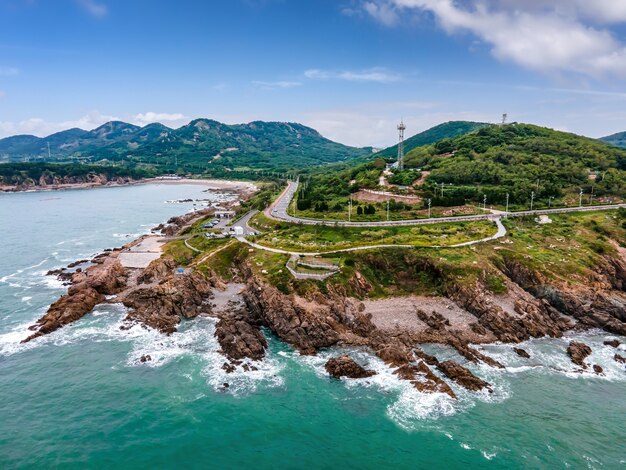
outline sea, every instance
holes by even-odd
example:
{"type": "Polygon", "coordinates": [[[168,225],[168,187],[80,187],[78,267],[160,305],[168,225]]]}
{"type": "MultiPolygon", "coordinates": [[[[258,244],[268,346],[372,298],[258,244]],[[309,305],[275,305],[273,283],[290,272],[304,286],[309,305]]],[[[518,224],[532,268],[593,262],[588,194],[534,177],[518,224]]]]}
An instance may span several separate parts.
{"type": "Polygon", "coordinates": [[[419,469],[626,468],[626,371],[613,358],[616,350],[602,342],[615,336],[598,331],[571,334],[559,339],[535,339],[521,344],[532,359],[519,358],[507,344],[484,345],[483,351],[507,366],[504,370],[469,364],[449,349],[427,344],[423,348],[442,359],[455,358],[494,386],[494,393],[472,393],[453,385],[460,399],[417,391],[366,350],[347,350],[360,362],[378,373],[371,378],[342,381],[330,378],[324,370],[325,360],[346,350],[333,349],[305,358],[266,331],[270,350],[255,372],[227,374],[220,368],[224,362],[214,335],[215,321],[207,317],[184,322],[178,332],[169,337],[139,326],[127,331],[119,329],[126,310],[120,305],[99,306],[78,322],[29,343],[19,344],[29,334],[28,329],[67,288],[46,272],[130,241],[168,218],[194,209],[193,203],[171,203],[175,200],[218,198],[197,185],[153,185],[6,194],[0,196],[0,468],[125,469],[213,468],[224,469],[419,469]],[[594,349],[589,362],[603,366],[604,375],[577,371],[564,351],[571,339],[582,340],[594,349]],[[153,360],[142,364],[139,358],[148,353],[153,360]]]}

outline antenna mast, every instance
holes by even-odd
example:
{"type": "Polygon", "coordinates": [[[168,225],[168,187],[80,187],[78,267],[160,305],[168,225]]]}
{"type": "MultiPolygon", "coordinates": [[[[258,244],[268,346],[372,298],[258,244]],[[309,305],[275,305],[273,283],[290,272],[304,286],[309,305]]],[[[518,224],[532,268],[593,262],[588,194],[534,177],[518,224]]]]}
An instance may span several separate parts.
{"type": "Polygon", "coordinates": [[[397,128],[399,132],[398,156],[397,166],[399,170],[404,170],[404,131],[406,130],[406,126],[404,124],[402,119],[397,128]]]}

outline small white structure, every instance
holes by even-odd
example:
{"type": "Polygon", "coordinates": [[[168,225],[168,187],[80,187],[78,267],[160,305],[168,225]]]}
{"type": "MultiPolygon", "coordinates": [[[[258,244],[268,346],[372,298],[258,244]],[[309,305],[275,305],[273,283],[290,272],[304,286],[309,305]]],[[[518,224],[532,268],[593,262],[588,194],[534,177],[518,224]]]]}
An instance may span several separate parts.
{"type": "Polygon", "coordinates": [[[244,235],[244,231],[243,227],[239,226],[235,226],[234,228],[234,232],[235,236],[242,236],[244,235]]]}

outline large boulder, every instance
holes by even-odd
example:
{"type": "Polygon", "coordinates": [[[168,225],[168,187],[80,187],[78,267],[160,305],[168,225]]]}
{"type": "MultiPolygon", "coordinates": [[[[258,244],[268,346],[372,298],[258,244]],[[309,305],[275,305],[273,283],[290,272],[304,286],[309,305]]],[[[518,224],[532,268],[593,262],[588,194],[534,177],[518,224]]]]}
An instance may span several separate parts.
{"type": "Polygon", "coordinates": [[[588,367],[584,360],[591,354],[592,350],[589,346],[581,342],[571,341],[567,349],[567,352],[571,359],[573,363],[580,366],[584,369],[588,367]]]}
{"type": "Polygon", "coordinates": [[[372,376],[376,374],[374,371],[365,369],[354,361],[349,355],[343,355],[338,357],[330,359],[325,365],[326,371],[332,376],[338,379],[342,377],[353,378],[363,378],[372,376]]]}

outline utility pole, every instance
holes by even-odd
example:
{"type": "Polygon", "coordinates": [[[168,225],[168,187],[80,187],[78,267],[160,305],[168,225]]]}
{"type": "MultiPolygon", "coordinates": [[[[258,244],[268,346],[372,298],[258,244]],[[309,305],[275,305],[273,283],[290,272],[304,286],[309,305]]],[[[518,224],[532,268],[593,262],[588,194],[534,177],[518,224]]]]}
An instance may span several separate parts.
{"type": "Polygon", "coordinates": [[[505,218],[509,219],[508,218],[509,206],[509,201],[510,195],[508,192],[506,195],[506,201],[505,218]]]}
{"type": "Polygon", "coordinates": [[[430,220],[431,216],[431,210],[432,200],[429,198],[427,202],[428,204],[428,217],[430,220]]]}
{"type": "Polygon", "coordinates": [[[555,197],[550,196],[549,199],[549,208],[551,208],[551,203],[554,198],[555,197]]]}
{"type": "Polygon", "coordinates": [[[584,189],[580,188],[579,199],[579,207],[582,207],[582,200],[583,194],[583,190],[584,189]]]}
{"type": "Polygon", "coordinates": [[[590,201],[589,205],[591,206],[593,201],[593,195],[594,197],[593,190],[594,192],[594,188],[592,185],[591,190],[590,201]]]}
{"type": "Polygon", "coordinates": [[[388,198],[387,203],[387,221],[389,221],[390,200],[388,198]]]}
{"type": "Polygon", "coordinates": [[[487,195],[485,193],[483,200],[483,210],[486,210],[487,195]]]}
{"type": "Polygon", "coordinates": [[[349,203],[349,222],[351,222],[351,218],[352,204],[352,196],[350,196],[349,203]]]}
{"type": "Polygon", "coordinates": [[[444,184],[446,183],[442,182],[441,185],[441,196],[443,199],[444,195],[444,184]]]}
{"type": "Polygon", "coordinates": [[[530,211],[534,210],[533,209],[534,200],[535,192],[533,192],[535,191],[531,192],[531,198],[530,211]]]}

